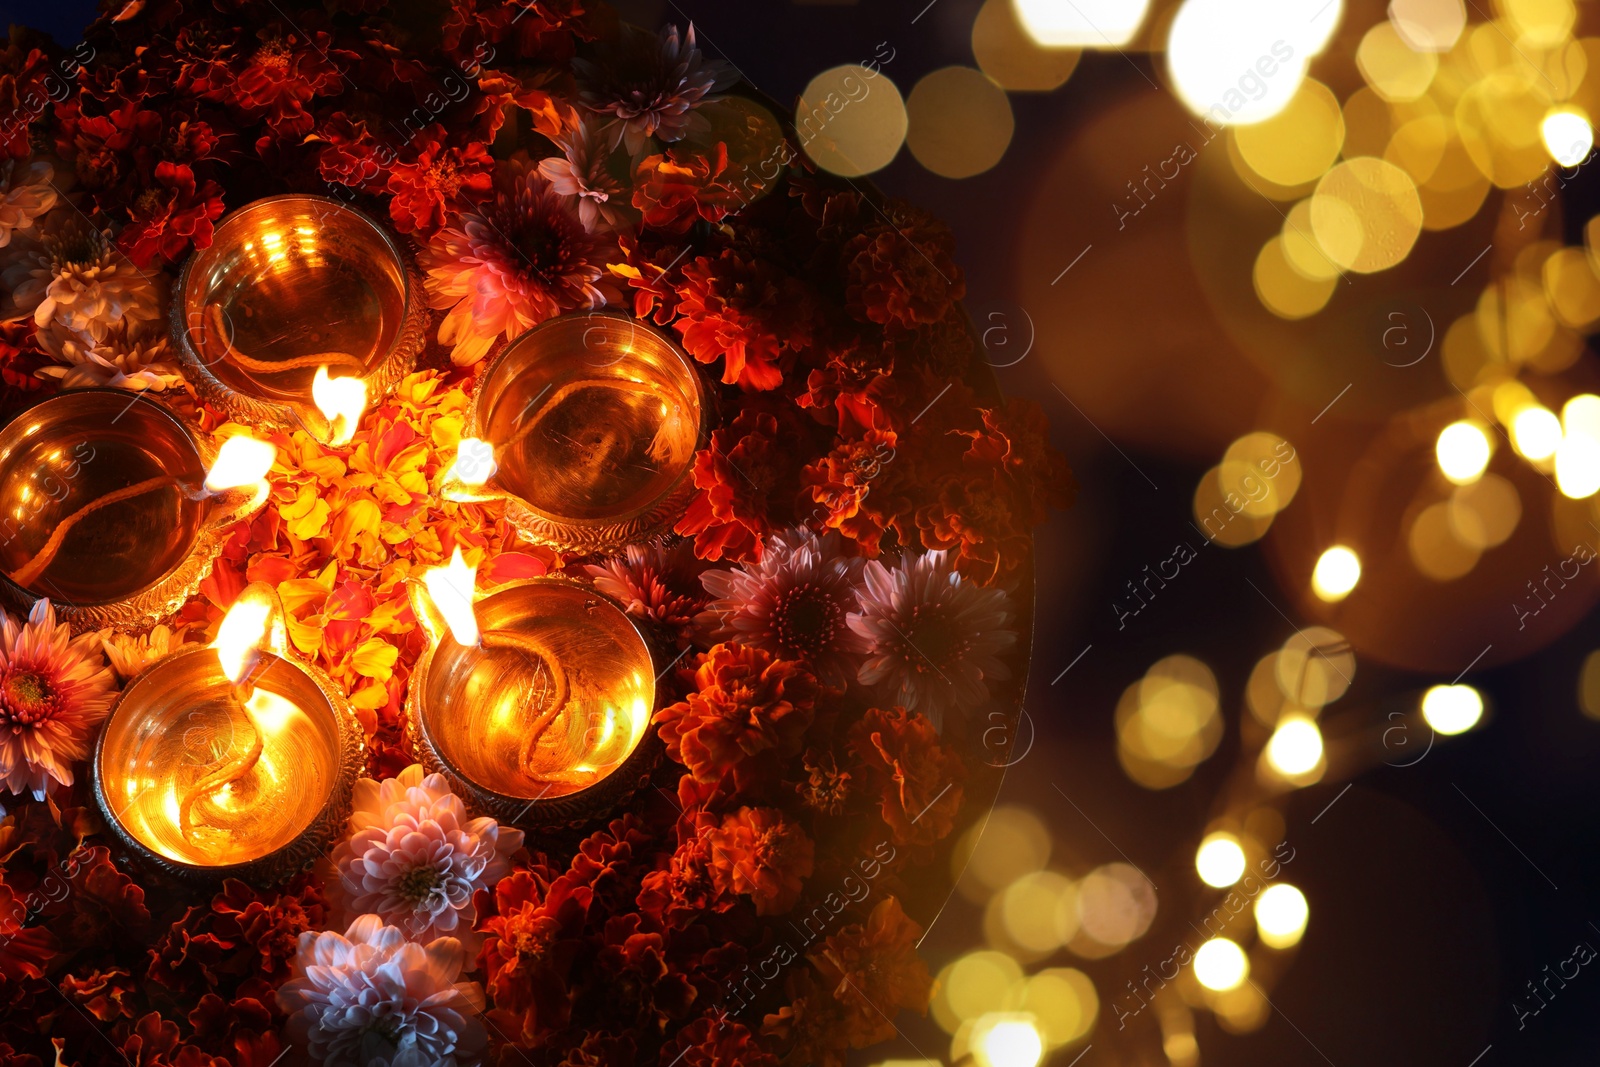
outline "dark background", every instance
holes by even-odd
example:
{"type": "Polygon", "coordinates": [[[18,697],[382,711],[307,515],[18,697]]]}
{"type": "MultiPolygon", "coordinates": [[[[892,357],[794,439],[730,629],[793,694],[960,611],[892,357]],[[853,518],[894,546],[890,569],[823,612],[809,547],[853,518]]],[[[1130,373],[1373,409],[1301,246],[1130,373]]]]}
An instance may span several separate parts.
{"type": "MultiPolygon", "coordinates": [[[[1240,1067],[1395,1064],[1447,1067],[1594,1064],[1600,967],[1588,967],[1521,1029],[1511,1004],[1583,942],[1600,948],[1595,837],[1600,724],[1580,715],[1574,690],[1581,659],[1599,643],[1587,616],[1541,651],[1520,661],[1471,673],[1495,712],[1478,731],[1437,746],[1415,767],[1373,766],[1313,825],[1344,784],[1330,780],[1290,798],[1286,836],[1298,852],[1292,875],[1311,901],[1310,925],[1292,966],[1269,994],[1277,1011],[1253,1034],[1225,1035],[1203,1010],[1196,1018],[1202,1061],[1240,1067]]],[[[1058,861],[1085,868],[1126,856],[1145,870],[1170,873],[1186,867],[1237,749],[1244,683],[1254,662],[1304,623],[1259,548],[1209,549],[1124,632],[1110,607],[1124,581],[1167,554],[1190,515],[1192,487],[1218,456],[1176,459],[1124,444],[1122,456],[1051,383],[1050,366],[1072,361],[1117,361],[1124,354],[1060,330],[1038,338],[1039,354],[997,372],[1003,390],[1040,400],[1081,484],[1075,506],[1038,530],[1037,617],[1027,711],[1038,732],[1033,751],[1007,773],[1000,799],[1035,808],[1056,835],[1058,861]],[[1157,659],[1176,651],[1198,656],[1217,672],[1228,729],[1219,751],[1183,786],[1155,794],[1130,784],[1116,763],[1112,715],[1119,693],[1157,659]],[[1064,678],[1059,674],[1089,645],[1093,647],[1064,678]]],[[[1101,110],[1162,80],[1159,63],[1147,54],[1089,53],[1065,86],[1046,94],[1011,94],[1017,128],[1010,149],[994,170],[960,182],[931,175],[905,152],[873,180],[947,220],[955,231],[974,318],[1022,305],[1023,204],[1056,194],[1040,185],[1054,157],[1101,110]]],[[[821,70],[870,57],[883,40],[896,50],[885,71],[906,94],[924,72],[949,64],[973,64],[968,38],[977,0],[797,4],[670,0],[620,5],[640,23],[695,21],[703,48],[728,59],[769,96],[786,104],[821,70]]],[[[1385,700],[1451,679],[1384,668],[1356,648],[1361,673],[1339,706],[1370,706],[1381,724],[1385,700]]],[[[8,3],[0,16],[47,30],[69,46],[94,12],[87,0],[8,3]]],[[[941,916],[922,950],[935,968],[980,943],[979,911],[957,898],[941,916]]],[[[871,1056],[948,1059],[949,1039],[930,1022],[901,1017],[905,1038],[871,1056]]],[[[1116,1053],[1110,989],[1101,988],[1102,1016],[1081,1067],[1162,1061],[1152,1040],[1145,1060],[1116,1053]]],[[[1104,202],[1081,205],[1082,224],[1052,235],[1065,265],[1106,223],[1104,202]]],[[[1596,206],[1592,181],[1565,190],[1569,242],[1596,206]]],[[[1154,338],[1165,328],[1162,294],[1151,292],[1143,326],[1154,338]]],[[[1075,1046],[1049,1061],[1063,1066],[1080,1052],[1075,1046]]],[[[1209,353],[1198,345],[1191,358],[1203,367],[1209,353]]],[[[1162,898],[1162,909],[1192,905],[1162,898]]],[[[1079,218],[1076,204],[1056,217],[1079,218]]]]}

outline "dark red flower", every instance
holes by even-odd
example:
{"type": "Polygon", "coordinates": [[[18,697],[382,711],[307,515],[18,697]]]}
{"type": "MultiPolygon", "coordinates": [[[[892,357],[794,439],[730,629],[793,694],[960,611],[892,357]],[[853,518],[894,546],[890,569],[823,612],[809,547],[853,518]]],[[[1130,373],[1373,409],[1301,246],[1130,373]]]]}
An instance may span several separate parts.
{"type": "Polygon", "coordinates": [[[875,906],[864,924],[853,924],[828,937],[821,949],[809,957],[844,1008],[842,1037],[851,1048],[863,1048],[893,1038],[897,1032],[893,1020],[902,1008],[926,1014],[933,983],[925,963],[916,954],[916,941],[923,930],[905,914],[898,900],[891,895],[875,906]]]}
{"type": "Polygon", "coordinates": [[[703,364],[724,358],[722,382],[753,390],[772,390],[782,383],[779,357],[810,344],[810,300],[804,285],[767,260],[727,248],[715,257],[699,257],[683,267],[675,327],[682,336],[685,349],[703,364]]]}
{"type": "Polygon", "coordinates": [[[662,1049],[659,1060],[661,1067],[777,1067],[780,1061],[762,1047],[754,1035],[744,1025],[724,1017],[703,1016],[681,1030],[662,1049]]]}
{"type": "Polygon", "coordinates": [[[884,483],[876,481],[896,456],[897,435],[891,430],[870,429],[858,438],[841,440],[830,453],[803,470],[801,480],[820,510],[818,518],[824,526],[837,530],[860,545],[868,556],[877,556],[886,526],[881,509],[868,506],[868,496],[878,489],[881,502],[884,483]]]}
{"type": "Polygon", "coordinates": [[[800,662],[779,660],[761,649],[721,643],[700,657],[694,676],[696,689],[683,700],[661,709],[654,716],[670,757],[686,766],[697,780],[712,783],[732,773],[738,780],[754,771],[757,758],[767,753],[777,756],[798,755],[805,732],[810,725],[819,688],[814,675],[800,662]]]}
{"type": "Polygon", "coordinates": [[[779,809],[747,807],[725,816],[720,826],[710,829],[707,836],[712,856],[712,871],[718,887],[730,892],[750,895],[759,915],[781,914],[793,907],[813,869],[814,844],[799,825],[785,818],[779,809]]]}
{"type": "Polygon", "coordinates": [[[487,194],[492,188],[493,161],[482,142],[472,141],[461,147],[446,147],[446,130],[435,123],[418,136],[418,149],[408,161],[395,163],[389,170],[387,189],[392,195],[390,214],[398,230],[403,233],[418,231],[424,238],[443,225],[448,205],[459,196],[470,200],[487,194]]]}
{"type": "Polygon", "coordinates": [[[156,186],[145,189],[130,207],[131,221],[118,237],[117,244],[141,270],[156,266],[162,261],[177,261],[189,248],[204,249],[211,244],[214,222],[224,211],[221,187],[209,179],[197,187],[193,171],[187,165],[162,162],[155,169],[156,186]]]}
{"type": "Polygon", "coordinates": [[[844,248],[847,309],[860,321],[904,329],[941,321],[965,292],[963,274],[954,261],[954,241],[948,229],[925,213],[893,199],[844,248]]]}
{"type": "Polygon", "coordinates": [[[870,709],[850,731],[848,743],[865,788],[881,797],[880,811],[895,844],[932,844],[951,832],[963,798],[964,765],[954,749],[944,744],[925,716],[897,707],[889,709],[870,709]]]}
{"type": "Polygon", "coordinates": [[[579,879],[562,877],[550,882],[528,870],[519,870],[497,883],[492,898],[485,892],[478,896],[479,926],[486,936],[480,957],[493,1010],[490,1017],[515,1043],[536,1046],[567,1023],[570,1013],[569,974],[582,944],[580,940],[594,891],[579,879]]]}
{"type": "Polygon", "coordinates": [[[808,451],[802,429],[796,425],[782,427],[777,416],[748,405],[728,424],[714,431],[708,447],[696,455],[692,476],[697,491],[675,529],[677,533],[695,536],[695,553],[704,559],[760,560],[765,536],[791,519],[799,469],[806,463],[808,451]]]}
{"type": "Polygon", "coordinates": [[[58,984],[62,994],[77,1006],[91,1014],[103,1024],[134,1015],[134,1007],[126,1002],[136,995],[137,985],[129,971],[111,968],[106,970],[93,970],[81,975],[64,974],[58,984]]]}
{"type": "MultiPolygon", "coordinates": [[[[647,873],[643,878],[637,901],[639,909],[654,922],[665,927],[680,928],[688,926],[707,915],[727,911],[735,902],[713,877],[711,845],[708,835],[709,825],[703,827],[687,821],[680,825],[680,843],[663,868],[647,873]]],[[[715,821],[706,816],[706,823],[715,821]]]]}

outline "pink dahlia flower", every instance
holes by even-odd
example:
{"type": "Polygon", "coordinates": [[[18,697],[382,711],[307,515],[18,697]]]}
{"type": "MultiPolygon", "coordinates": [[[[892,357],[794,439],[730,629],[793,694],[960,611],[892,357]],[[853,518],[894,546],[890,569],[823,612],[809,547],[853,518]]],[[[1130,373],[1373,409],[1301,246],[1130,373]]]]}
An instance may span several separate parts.
{"type": "Polygon", "coordinates": [[[853,677],[868,646],[866,639],[852,629],[847,620],[855,604],[864,561],[842,554],[842,537],[834,530],[821,537],[809,529],[801,528],[772,536],[760,561],[730,570],[708,570],[700,579],[714,599],[698,618],[713,640],[760,648],[782,659],[806,661],[824,684],[840,689],[853,677]]]}
{"type": "Polygon", "coordinates": [[[107,715],[113,699],[113,678],[100,651],[98,638],[93,632],[72,639],[68,625],[56,623],[54,609],[47,599],[36,602],[24,624],[0,610],[0,775],[11,794],[31,792],[35,799],[42,800],[51,784],[72,785],[74,778],[71,763],[87,759],[90,736],[107,715]]]}
{"type": "Polygon", "coordinates": [[[599,308],[621,297],[606,268],[607,257],[622,258],[614,238],[588,232],[576,212],[537,169],[516,163],[494,199],[475,210],[462,213],[455,224],[438,230],[421,256],[430,307],[449,310],[438,332],[441,343],[452,346],[452,360],[458,365],[473,365],[486,355],[497,336],[513,337],[566,310],[599,308]]]}
{"type": "Polygon", "coordinates": [[[383,782],[360,778],[356,785],[349,838],[338,846],[332,857],[349,914],[373,913],[421,943],[442,936],[458,937],[473,956],[480,940],[472,931],[475,914],[473,895],[479,889],[489,889],[510,871],[510,856],[522,846],[524,835],[520,830],[501,828],[492,817],[469,819],[464,805],[440,774],[423,776],[421,765],[413,765],[383,782]]]}
{"type": "Polygon", "coordinates": [[[278,1005],[289,1015],[288,1034],[305,1047],[311,1062],[329,1067],[465,1067],[478,1063],[488,1037],[480,1017],[485,1002],[479,984],[457,982],[468,956],[456,938],[439,938],[424,946],[407,941],[401,929],[384,925],[377,915],[362,915],[341,935],[333,931],[301,933],[293,977],[277,990],[278,1005]]]}
{"type": "Polygon", "coordinates": [[[693,110],[738,80],[738,71],[723,61],[704,59],[697,47],[692,23],[681,39],[676,25],[663,28],[658,37],[639,30],[627,31],[621,47],[593,62],[579,58],[572,63],[580,78],[580,100],[588,109],[615,117],[607,127],[611,147],[623,142],[631,155],[638,156],[651,135],[668,142],[683,139],[696,125],[710,126],[693,110]]]}
{"type": "Polygon", "coordinates": [[[848,626],[868,642],[868,655],[857,676],[863,685],[882,685],[893,703],[922,713],[940,730],[946,711],[971,712],[989,699],[988,680],[1010,678],[1010,671],[1000,656],[1015,646],[1017,635],[1009,626],[1012,618],[1008,596],[1001,590],[968,583],[949,564],[946,551],[934,551],[921,554],[907,552],[893,570],[874,560],[865,565],[859,599],[860,610],[849,615],[848,626]]]}

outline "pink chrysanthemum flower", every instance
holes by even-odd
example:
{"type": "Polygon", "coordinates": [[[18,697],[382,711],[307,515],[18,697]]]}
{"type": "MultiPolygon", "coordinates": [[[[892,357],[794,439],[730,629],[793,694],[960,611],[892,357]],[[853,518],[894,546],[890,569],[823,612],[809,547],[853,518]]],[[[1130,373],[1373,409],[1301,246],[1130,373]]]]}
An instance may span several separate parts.
{"type": "Polygon", "coordinates": [[[762,649],[779,658],[806,661],[823,683],[840,689],[854,676],[868,643],[846,621],[855,604],[864,561],[842,555],[842,538],[833,530],[820,538],[810,529],[800,528],[772,536],[760,561],[730,570],[707,571],[700,579],[714,598],[699,620],[714,641],[730,641],[762,649]]]}
{"type": "Polygon", "coordinates": [[[1012,617],[1008,596],[1001,590],[968,583],[949,565],[946,551],[918,554],[908,552],[893,570],[874,560],[865,565],[858,612],[850,614],[847,625],[869,643],[868,655],[857,676],[863,685],[883,685],[893,703],[922,713],[941,731],[946,711],[969,712],[989,699],[988,680],[1010,678],[1010,671],[999,655],[1014,647],[1017,634],[1008,627],[1012,617]]]}
{"type": "Polygon", "coordinates": [[[289,1015],[288,1030],[293,1039],[305,1047],[311,1062],[329,1067],[465,1067],[478,1063],[488,1037],[479,1015],[485,1004],[479,984],[458,982],[468,955],[456,938],[439,938],[424,946],[409,942],[399,928],[384,925],[376,915],[363,915],[342,935],[333,931],[301,933],[293,977],[277,990],[278,1004],[289,1015]]]}
{"type": "Polygon", "coordinates": [[[630,614],[685,635],[708,600],[696,577],[701,566],[694,555],[692,540],[670,544],[627,545],[623,554],[585,567],[597,589],[619,601],[630,614]]]}
{"type": "Polygon", "coordinates": [[[620,49],[595,61],[573,60],[581,84],[580,101],[591,110],[615,116],[607,128],[611,147],[624,142],[629,153],[637,157],[651,135],[668,142],[683,139],[695,126],[710,126],[694,109],[737,81],[739,72],[723,61],[704,59],[697,47],[692,23],[681,39],[676,25],[663,28],[658,37],[637,29],[627,31],[620,49]]]}
{"type": "Polygon", "coordinates": [[[450,310],[440,326],[439,341],[452,347],[452,359],[458,366],[480,362],[499,334],[511,338],[566,310],[599,308],[621,297],[605,266],[608,258],[621,258],[614,239],[588,232],[579,218],[538,170],[512,163],[512,172],[492,201],[435,233],[422,255],[430,307],[450,310]]]}
{"type": "Polygon", "coordinates": [[[27,233],[33,230],[36,220],[54,207],[58,198],[53,182],[54,172],[51,165],[44,161],[25,162],[9,159],[0,164],[0,248],[9,245],[14,235],[27,233]]]}
{"type": "Polygon", "coordinates": [[[332,857],[349,914],[373,913],[421,943],[443,935],[459,938],[473,956],[480,940],[472,931],[475,914],[473,895],[477,890],[490,888],[510,871],[510,856],[523,845],[522,831],[500,827],[492,817],[469,819],[464,805],[440,774],[424,776],[420,765],[413,765],[383,782],[363,778],[356,783],[349,838],[338,846],[332,857]]]}
{"type": "Polygon", "coordinates": [[[575,127],[555,139],[564,155],[545,158],[538,163],[539,173],[549,181],[553,190],[575,208],[585,229],[593,233],[603,228],[620,229],[627,225],[629,218],[630,188],[610,168],[610,158],[613,146],[600,136],[597,122],[584,115],[575,127]]]}
{"type": "Polygon", "coordinates": [[[113,699],[113,678],[99,650],[98,637],[91,633],[73,639],[66,624],[57,625],[53,608],[47,599],[36,602],[24,624],[0,610],[0,775],[11,794],[31,792],[35,799],[43,800],[51,784],[70,785],[75,781],[70,764],[87,758],[90,736],[107,714],[113,699]]]}

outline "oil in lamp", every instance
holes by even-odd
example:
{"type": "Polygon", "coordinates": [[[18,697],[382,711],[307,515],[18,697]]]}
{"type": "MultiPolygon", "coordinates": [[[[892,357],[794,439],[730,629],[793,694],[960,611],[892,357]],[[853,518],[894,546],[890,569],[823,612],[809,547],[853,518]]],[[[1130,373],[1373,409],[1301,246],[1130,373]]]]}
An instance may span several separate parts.
{"type": "Polygon", "coordinates": [[[227,613],[211,646],[188,645],[151,664],[118,697],[95,748],[94,794],[108,823],[122,842],[153,867],[190,880],[238,877],[247,881],[276,880],[298,871],[319,858],[346,821],[362,756],[362,731],[339,687],[314,667],[289,659],[281,608],[269,584],[249,585],[227,613]]]}
{"type": "Polygon", "coordinates": [[[28,409],[0,430],[0,585],[9,601],[24,609],[40,598],[51,598],[59,616],[81,629],[109,625],[141,629],[170,614],[194,593],[211,568],[233,524],[258,510],[269,492],[264,479],[276,453],[272,446],[243,436],[228,439],[220,449],[193,434],[166,406],[143,395],[110,389],[86,389],[60,393],[28,409]]]}
{"type": "Polygon", "coordinates": [[[425,767],[443,773],[471,806],[504,822],[544,825],[579,823],[614,807],[640,786],[660,751],[648,729],[655,698],[655,678],[649,646],[625,612],[603,595],[566,580],[543,578],[508,584],[478,600],[474,589],[475,569],[466,565],[458,547],[448,567],[431,569],[411,589],[412,606],[433,639],[412,672],[407,699],[409,725],[425,767]]]}
{"type": "Polygon", "coordinates": [[[172,313],[172,333],[189,378],[203,397],[242,422],[273,427],[302,428],[324,444],[348,443],[368,402],[389,392],[412,367],[425,341],[426,316],[420,275],[394,236],[362,213],[327,198],[293,194],[254,200],[220,222],[211,246],[190,256],[181,273],[172,313]]]}
{"type": "Polygon", "coordinates": [[[516,339],[491,361],[469,407],[462,449],[441,488],[452,500],[504,500],[507,518],[528,538],[577,553],[610,550],[660,534],[682,513],[692,489],[690,465],[703,440],[706,397],[693,363],[668,336],[623,314],[583,311],[548,320],[516,339]]]}

